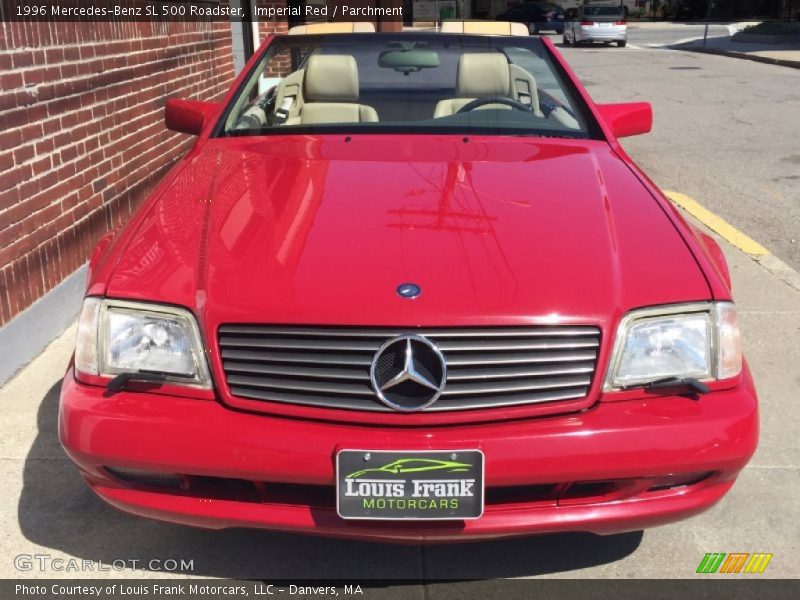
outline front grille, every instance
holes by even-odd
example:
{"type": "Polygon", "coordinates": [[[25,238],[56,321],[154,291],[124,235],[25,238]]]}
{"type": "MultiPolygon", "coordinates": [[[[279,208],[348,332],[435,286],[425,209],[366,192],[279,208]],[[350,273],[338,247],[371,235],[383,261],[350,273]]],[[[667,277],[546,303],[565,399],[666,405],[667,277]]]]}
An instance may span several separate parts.
{"type": "Polygon", "coordinates": [[[555,326],[500,328],[367,328],[224,325],[219,328],[219,344],[227,383],[234,396],[259,400],[334,408],[371,411],[391,411],[377,397],[370,383],[370,367],[374,354],[384,342],[396,336],[411,333],[425,337],[438,346],[447,361],[447,377],[443,395],[427,411],[448,411],[529,404],[582,398],[586,396],[595,371],[600,338],[599,328],[584,326],[555,326]]]}

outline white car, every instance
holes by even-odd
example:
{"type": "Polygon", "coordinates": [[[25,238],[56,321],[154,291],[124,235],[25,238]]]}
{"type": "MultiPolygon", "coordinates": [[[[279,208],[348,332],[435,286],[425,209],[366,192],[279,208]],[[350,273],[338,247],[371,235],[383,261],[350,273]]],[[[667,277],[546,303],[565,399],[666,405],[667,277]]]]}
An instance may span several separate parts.
{"type": "Polygon", "coordinates": [[[616,42],[619,47],[625,47],[627,40],[627,24],[623,12],[618,5],[583,5],[568,12],[563,35],[563,44],[574,46],[581,43],[602,42],[607,43],[616,42]]]}

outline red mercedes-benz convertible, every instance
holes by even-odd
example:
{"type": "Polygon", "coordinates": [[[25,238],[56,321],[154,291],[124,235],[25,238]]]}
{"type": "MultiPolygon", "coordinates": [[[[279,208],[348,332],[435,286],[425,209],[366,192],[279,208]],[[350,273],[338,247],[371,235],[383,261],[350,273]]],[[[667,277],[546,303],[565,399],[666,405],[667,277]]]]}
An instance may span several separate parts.
{"type": "Polygon", "coordinates": [[[689,226],[622,149],[616,138],[649,132],[652,116],[649,104],[595,104],[550,41],[524,35],[475,35],[466,24],[458,32],[293,34],[268,38],[220,104],[173,100],[166,107],[167,127],[199,136],[192,150],[176,165],[124,229],[101,240],[93,255],[74,359],[62,383],[60,440],[92,489],[109,504],[138,515],[203,527],[253,527],[367,539],[415,542],[456,541],[560,531],[620,532],[658,525],[697,514],[722,499],[755,450],[758,432],[757,398],[741,349],[728,269],[716,242],[689,226]]]}

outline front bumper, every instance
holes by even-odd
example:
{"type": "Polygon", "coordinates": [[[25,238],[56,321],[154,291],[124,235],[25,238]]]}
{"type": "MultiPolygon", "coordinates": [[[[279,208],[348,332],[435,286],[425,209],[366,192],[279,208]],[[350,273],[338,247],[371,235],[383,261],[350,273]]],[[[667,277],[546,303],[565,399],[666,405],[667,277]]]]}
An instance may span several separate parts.
{"type": "Polygon", "coordinates": [[[69,371],[62,386],[59,430],[62,444],[94,491],[111,505],[134,514],[184,524],[211,528],[248,527],[410,543],[456,541],[563,531],[588,531],[605,534],[651,527],[697,514],[721,499],[755,450],[758,434],[757,402],[750,375],[745,371],[741,384],[732,390],[714,392],[695,401],[681,396],[599,403],[589,410],[572,415],[480,425],[396,428],[306,421],[233,411],[212,400],[173,397],[145,392],[122,392],[106,399],[103,388],[80,385],[69,371]],[[483,449],[486,459],[487,506],[481,519],[461,522],[356,522],[339,519],[333,504],[334,453],[343,448],[411,450],[483,449]],[[185,481],[201,481],[204,485],[170,489],[126,484],[108,473],[107,466],[186,475],[185,481]],[[535,496],[524,491],[571,482],[595,482],[604,480],[623,481],[616,491],[576,498],[535,496]],[[692,485],[654,490],[649,487],[654,478],[679,473],[710,473],[705,479],[692,485]],[[501,501],[491,503],[489,491],[515,490],[510,494],[495,494],[501,501]],[[249,481],[252,491],[241,489],[249,481]]]}

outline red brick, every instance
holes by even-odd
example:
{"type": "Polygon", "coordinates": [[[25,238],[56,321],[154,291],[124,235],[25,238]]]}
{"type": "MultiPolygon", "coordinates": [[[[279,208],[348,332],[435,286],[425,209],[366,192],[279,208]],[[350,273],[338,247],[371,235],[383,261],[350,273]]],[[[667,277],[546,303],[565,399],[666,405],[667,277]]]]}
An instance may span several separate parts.
{"type": "Polygon", "coordinates": [[[6,131],[0,130],[0,148],[13,148],[18,145],[22,142],[22,133],[19,129],[6,131]]]}
{"type": "Polygon", "coordinates": [[[53,119],[49,119],[43,122],[40,126],[43,130],[43,134],[48,136],[60,130],[60,119],[55,118],[53,119]]]}
{"type": "Polygon", "coordinates": [[[0,270],[0,323],[7,323],[11,318],[12,314],[8,295],[9,293],[9,286],[7,280],[8,269],[0,270]]]}
{"type": "Polygon", "coordinates": [[[55,240],[51,240],[43,245],[45,256],[45,266],[46,270],[45,275],[46,288],[51,289],[57,285],[60,279],[57,267],[58,259],[57,246],[55,240]]]}
{"type": "Polygon", "coordinates": [[[74,159],[78,154],[77,148],[73,145],[68,147],[61,151],[61,162],[68,162],[74,159]]]}
{"type": "Polygon", "coordinates": [[[5,270],[6,276],[6,283],[8,287],[8,295],[9,305],[12,317],[23,309],[25,305],[21,301],[19,297],[22,293],[19,291],[19,286],[14,278],[14,271],[12,266],[9,264],[5,270]]]}
{"type": "Polygon", "coordinates": [[[23,181],[27,180],[31,177],[32,173],[30,165],[22,165],[24,166],[16,167],[11,170],[0,173],[0,191],[7,189],[18,184],[23,181]]]}
{"type": "Polygon", "coordinates": [[[0,77],[0,85],[4,93],[15,88],[22,87],[23,83],[23,76],[21,72],[11,72],[7,73],[3,73],[0,77]]]}
{"type": "Polygon", "coordinates": [[[34,144],[29,144],[24,146],[18,147],[14,152],[14,158],[16,163],[19,164],[23,163],[29,160],[35,156],[34,144]]]}
{"type": "Polygon", "coordinates": [[[32,52],[28,51],[22,51],[12,55],[13,68],[18,69],[31,66],[33,65],[33,57],[32,52]]]}
{"type": "Polygon", "coordinates": [[[24,259],[20,259],[12,264],[12,268],[14,275],[16,294],[18,302],[21,307],[27,307],[32,303],[32,299],[30,295],[29,287],[27,284],[27,274],[24,267],[24,259]]]}
{"type": "Polygon", "coordinates": [[[44,71],[41,69],[36,68],[25,71],[23,76],[25,85],[35,85],[45,82],[44,71]]]}
{"type": "Polygon", "coordinates": [[[10,151],[0,153],[0,171],[5,171],[12,168],[14,164],[14,154],[10,151]]]}
{"type": "Polygon", "coordinates": [[[26,271],[30,296],[33,300],[41,297],[43,290],[43,279],[41,269],[41,263],[38,250],[35,250],[26,257],[26,271]]]}
{"type": "Polygon", "coordinates": [[[55,147],[54,141],[50,138],[47,138],[35,144],[35,152],[38,154],[48,153],[52,151],[55,147]]]}
{"type": "Polygon", "coordinates": [[[42,175],[47,171],[49,171],[52,165],[51,158],[48,156],[43,157],[43,158],[36,160],[31,164],[31,168],[33,173],[34,179],[42,175]]]}
{"type": "Polygon", "coordinates": [[[1,230],[0,231],[0,247],[10,246],[19,236],[23,228],[22,221],[8,225],[1,230]]]}
{"type": "Polygon", "coordinates": [[[3,212],[1,211],[6,211],[17,204],[19,201],[19,193],[18,188],[14,187],[0,192],[0,214],[0,218],[3,219],[3,222],[7,222],[3,212]]]}
{"type": "Polygon", "coordinates": [[[0,29],[1,47],[12,50],[0,58],[0,149],[0,210],[0,221],[5,225],[0,232],[0,324],[6,322],[84,261],[99,235],[127,220],[175,159],[192,142],[163,130],[163,98],[177,96],[212,99],[220,96],[233,78],[229,31],[225,23],[170,23],[165,28],[147,23],[24,23],[10,23],[0,29]]]}
{"type": "Polygon", "coordinates": [[[77,64],[72,63],[68,64],[61,65],[61,76],[64,78],[68,78],[75,77],[78,73],[79,69],[77,64]]]}
{"type": "Polygon", "coordinates": [[[49,49],[45,51],[45,57],[47,63],[54,63],[63,62],[65,58],[65,53],[63,49],[59,48],[55,48],[53,49],[49,49]]]}

